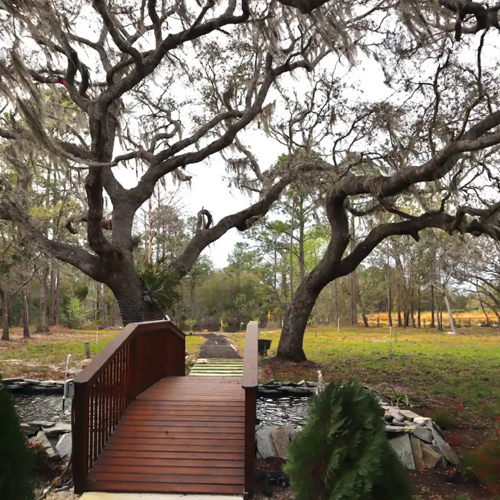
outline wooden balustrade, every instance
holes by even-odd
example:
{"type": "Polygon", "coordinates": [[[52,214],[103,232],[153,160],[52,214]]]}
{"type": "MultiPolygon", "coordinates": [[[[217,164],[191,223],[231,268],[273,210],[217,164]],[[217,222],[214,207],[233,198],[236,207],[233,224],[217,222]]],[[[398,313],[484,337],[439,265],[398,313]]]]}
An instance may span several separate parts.
{"type": "Polygon", "coordinates": [[[247,498],[252,498],[254,493],[255,442],[256,409],[258,386],[258,322],[250,322],[247,327],[246,334],[244,365],[242,384],[245,391],[245,492],[247,498]]]}
{"type": "Polygon", "coordinates": [[[152,322],[128,324],[109,344],[74,380],[75,388],[72,417],[73,439],[73,474],[76,494],[80,494],[85,491],[88,473],[100,454],[131,401],[165,376],[185,376],[185,336],[171,321],[156,321],[152,322]]]}

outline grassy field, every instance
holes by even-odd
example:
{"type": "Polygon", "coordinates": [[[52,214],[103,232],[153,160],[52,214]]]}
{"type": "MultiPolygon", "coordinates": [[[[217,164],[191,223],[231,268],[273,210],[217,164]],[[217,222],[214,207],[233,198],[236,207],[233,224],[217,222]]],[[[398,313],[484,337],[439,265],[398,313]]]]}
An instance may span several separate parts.
{"type": "MultiPolygon", "coordinates": [[[[356,377],[372,387],[382,384],[382,390],[393,397],[407,395],[413,403],[436,407],[453,404],[463,407],[463,413],[469,412],[491,418],[500,415],[500,331],[482,328],[465,329],[458,335],[454,335],[410,329],[393,329],[393,340],[392,344],[388,328],[344,329],[338,332],[329,328],[307,329],[304,342],[304,349],[308,360],[318,363],[326,380],[356,377]]],[[[267,364],[263,360],[261,372],[262,382],[274,378],[281,380],[317,380],[317,368],[309,365],[267,364]]],[[[273,340],[269,357],[275,356],[280,336],[280,331],[262,331],[260,337],[273,340]]],[[[244,334],[230,334],[240,351],[244,352],[244,334]]]]}
{"type": "MultiPolygon", "coordinates": [[[[17,377],[39,379],[50,379],[63,380],[67,356],[71,354],[70,370],[73,375],[80,369],[80,365],[85,357],[85,342],[90,342],[91,355],[95,357],[120,331],[100,331],[97,339],[95,332],[80,330],[70,330],[53,326],[53,331],[49,334],[34,334],[31,339],[23,339],[20,329],[13,329],[11,341],[0,341],[0,373],[5,377],[17,377]]],[[[196,336],[186,336],[186,349],[191,354],[196,353],[200,344],[204,342],[204,338],[196,336]]]]}

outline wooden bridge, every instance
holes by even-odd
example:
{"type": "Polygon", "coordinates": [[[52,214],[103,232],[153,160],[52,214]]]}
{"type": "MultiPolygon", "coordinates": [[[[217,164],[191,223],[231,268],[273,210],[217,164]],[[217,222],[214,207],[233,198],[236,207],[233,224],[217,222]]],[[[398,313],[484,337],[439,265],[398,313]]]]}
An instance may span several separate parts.
{"type": "Polygon", "coordinates": [[[258,376],[257,322],[248,323],[243,376],[199,377],[185,377],[185,335],[170,321],[129,324],[117,336],[75,379],[75,395],[73,403],[73,474],[76,494],[87,492],[158,493],[235,495],[252,498],[255,454],[255,431],[258,376]]]}

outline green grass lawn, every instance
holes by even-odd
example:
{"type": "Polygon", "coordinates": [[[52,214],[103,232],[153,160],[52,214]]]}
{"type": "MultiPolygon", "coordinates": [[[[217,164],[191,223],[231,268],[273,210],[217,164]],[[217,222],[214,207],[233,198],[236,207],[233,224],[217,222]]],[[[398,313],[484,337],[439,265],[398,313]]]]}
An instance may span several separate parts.
{"type": "MultiPolygon", "coordinates": [[[[0,373],[5,377],[17,377],[39,379],[52,379],[63,380],[67,355],[72,354],[70,368],[74,372],[79,370],[80,364],[85,357],[85,342],[90,342],[91,357],[101,352],[119,332],[115,331],[100,331],[97,343],[95,332],[76,330],[59,334],[55,333],[50,335],[35,334],[32,339],[24,340],[16,337],[11,341],[0,341],[0,373]]],[[[186,349],[189,354],[196,353],[200,344],[204,343],[204,338],[195,335],[186,337],[186,349]]]]}
{"type": "MultiPolygon", "coordinates": [[[[407,329],[397,331],[397,342],[390,343],[389,329],[343,329],[339,332],[322,327],[308,329],[303,343],[307,359],[319,364],[325,380],[344,379],[355,377],[374,387],[382,383],[384,392],[395,397],[392,386],[398,395],[407,394],[413,402],[435,407],[446,404],[463,405],[463,411],[492,417],[500,415],[500,335],[498,331],[482,329],[469,329],[458,335],[450,335],[431,331],[407,329]]],[[[317,380],[317,369],[302,365],[276,364],[263,362],[264,366],[261,375],[262,382],[273,378],[281,380],[317,380]]],[[[269,357],[276,355],[280,332],[262,330],[259,337],[273,340],[269,357]]],[[[239,349],[244,352],[244,334],[230,334],[239,349]]]]}

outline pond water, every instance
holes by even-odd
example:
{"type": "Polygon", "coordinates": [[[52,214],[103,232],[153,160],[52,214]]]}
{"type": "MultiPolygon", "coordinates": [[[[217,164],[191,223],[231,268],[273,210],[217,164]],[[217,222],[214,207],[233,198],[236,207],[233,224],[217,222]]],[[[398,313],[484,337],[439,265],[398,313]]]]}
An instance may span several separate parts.
{"type": "Polygon", "coordinates": [[[18,414],[22,422],[40,421],[63,422],[69,423],[71,420],[71,399],[66,399],[65,408],[64,413],[62,410],[62,396],[56,395],[14,395],[13,397],[15,406],[18,414]]]}
{"type": "Polygon", "coordinates": [[[264,396],[257,399],[257,418],[262,424],[269,425],[281,425],[289,423],[295,426],[305,424],[307,418],[310,401],[310,397],[305,396],[301,397],[291,397],[269,398],[264,396]]]}
{"type": "MultiPolygon", "coordinates": [[[[295,425],[303,425],[307,418],[307,412],[310,400],[309,397],[293,397],[270,398],[264,396],[257,399],[257,417],[260,422],[266,425],[281,425],[287,423],[295,425]]],[[[26,422],[38,421],[42,420],[46,421],[71,422],[71,399],[66,399],[65,412],[62,411],[62,397],[57,395],[49,395],[45,396],[35,395],[14,395],[14,400],[16,409],[21,421],[26,422]]]]}

